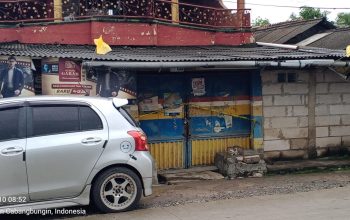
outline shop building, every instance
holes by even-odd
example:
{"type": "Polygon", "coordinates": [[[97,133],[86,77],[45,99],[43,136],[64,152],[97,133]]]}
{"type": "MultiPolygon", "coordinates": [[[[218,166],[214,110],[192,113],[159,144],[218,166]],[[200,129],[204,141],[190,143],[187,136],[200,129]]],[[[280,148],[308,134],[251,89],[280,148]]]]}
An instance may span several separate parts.
{"type": "MultiPolygon", "coordinates": [[[[239,146],[246,149],[255,149],[272,159],[303,158],[311,157],[319,149],[329,149],[332,145],[322,144],[337,134],[337,147],[341,148],[346,145],[350,133],[350,125],[346,122],[349,114],[345,112],[349,106],[346,95],[350,93],[347,81],[339,82],[345,89],[337,94],[341,112],[333,110],[332,103],[320,103],[329,92],[334,92],[333,81],[309,81],[322,75],[324,80],[330,80],[325,76],[340,77],[335,73],[330,71],[328,67],[336,68],[348,66],[350,60],[344,57],[344,51],[315,48],[282,48],[252,44],[249,13],[244,7],[244,1],[238,1],[236,10],[225,9],[220,1],[170,1],[125,1],[107,2],[71,1],[44,3],[40,1],[28,3],[43,5],[39,11],[37,5],[31,5],[25,14],[22,7],[20,17],[6,13],[1,15],[0,55],[5,62],[7,56],[14,55],[22,59],[27,59],[27,89],[36,94],[51,95],[101,95],[106,74],[110,74],[108,81],[115,81],[114,86],[109,86],[108,90],[117,89],[118,96],[129,99],[128,110],[138,121],[148,136],[152,154],[156,160],[159,169],[180,168],[213,164],[215,153],[224,150],[230,146],[239,146]],[[101,36],[113,48],[107,55],[96,55],[92,40],[101,36]],[[326,109],[323,116],[339,118],[339,124],[316,124],[318,107],[326,109]],[[35,16],[30,21],[27,16],[35,16]]],[[[20,10],[12,3],[5,3],[14,10],[20,10]]],[[[348,71],[336,70],[346,78],[348,71]]]]}

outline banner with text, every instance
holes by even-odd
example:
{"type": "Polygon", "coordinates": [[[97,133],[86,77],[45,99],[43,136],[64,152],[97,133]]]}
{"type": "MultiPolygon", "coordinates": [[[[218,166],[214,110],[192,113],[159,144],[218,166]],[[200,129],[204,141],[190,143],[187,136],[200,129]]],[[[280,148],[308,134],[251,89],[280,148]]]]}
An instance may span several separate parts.
{"type": "MultiPolygon", "coordinates": [[[[34,90],[34,86],[33,73],[34,66],[30,57],[23,57],[17,56],[19,57],[15,57],[16,61],[15,68],[16,68],[15,73],[12,78],[12,85],[15,86],[19,87],[14,89],[19,91],[19,96],[35,96],[34,90]]],[[[0,96],[2,99],[4,93],[8,90],[8,84],[9,78],[8,74],[9,66],[8,56],[0,56],[0,92],[1,90],[0,96]]],[[[14,93],[13,96],[17,96],[14,93]]]]}
{"type": "Polygon", "coordinates": [[[82,71],[81,62],[75,60],[63,58],[48,58],[42,60],[42,95],[78,95],[82,96],[87,95],[87,96],[94,95],[96,90],[96,83],[91,79],[87,79],[87,75],[85,71],[82,71]]]}

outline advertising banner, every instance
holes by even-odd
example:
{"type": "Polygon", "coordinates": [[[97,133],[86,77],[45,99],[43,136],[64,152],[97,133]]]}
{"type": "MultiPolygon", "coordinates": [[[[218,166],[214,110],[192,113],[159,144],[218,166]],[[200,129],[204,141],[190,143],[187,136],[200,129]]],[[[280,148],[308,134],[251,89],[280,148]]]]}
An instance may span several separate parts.
{"type": "Polygon", "coordinates": [[[81,62],[75,60],[62,58],[47,58],[42,60],[42,95],[72,95],[87,96],[94,95],[95,91],[96,83],[91,79],[87,79],[86,74],[81,68],[81,62]]]}
{"type": "Polygon", "coordinates": [[[87,71],[87,79],[94,81],[96,86],[96,91],[95,95],[103,97],[114,97],[130,99],[136,99],[137,95],[136,90],[136,73],[132,71],[123,69],[113,68],[106,66],[100,66],[98,67],[90,67],[87,71]]]}
{"type": "Polygon", "coordinates": [[[34,66],[30,57],[18,57],[0,56],[0,97],[3,98],[19,96],[35,96],[34,89],[33,70],[34,66]]]}
{"type": "Polygon", "coordinates": [[[104,66],[89,68],[88,69],[82,68],[81,61],[63,58],[48,58],[42,60],[42,95],[72,95],[91,96],[112,97],[116,97],[130,99],[136,99],[136,74],[127,70],[123,70],[104,66]]]}
{"type": "Polygon", "coordinates": [[[62,82],[81,82],[81,67],[80,63],[67,59],[63,59],[63,58],[59,60],[59,81],[62,82]]]}

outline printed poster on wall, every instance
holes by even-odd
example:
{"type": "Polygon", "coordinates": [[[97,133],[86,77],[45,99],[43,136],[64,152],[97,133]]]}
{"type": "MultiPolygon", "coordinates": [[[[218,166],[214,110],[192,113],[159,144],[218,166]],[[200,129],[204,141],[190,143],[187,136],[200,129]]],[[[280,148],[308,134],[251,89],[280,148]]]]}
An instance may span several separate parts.
{"type": "Polygon", "coordinates": [[[49,63],[48,59],[42,61],[44,61],[44,62],[41,69],[43,74],[57,74],[59,71],[59,67],[58,63],[54,62],[53,63],[49,63]]]}
{"type": "Polygon", "coordinates": [[[182,99],[179,93],[164,93],[164,102],[163,106],[164,110],[164,115],[167,116],[174,116],[179,115],[183,112],[182,99]]]}
{"type": "Polygon", "coordinates": [[[205,79],[203,78],[192,78],[192,91],[194,96],[201,96],[205,95],[206,91],[205,90],[205,79]]]}
{"type": "Polygon", "coordinates": [[[82,71],[81,62],[75,60],[62,58],[47,58],[42,60],[42,95],[68,95],[89,96],[94,94],[95,88],[96,83],[92,80],[88,80],[84,71],[82,71]]]}
{"type": "Polygon", "coordinates": [[[82,68],[81,61],[70,59],[63,59],[51,58],[42,60],[42,94],[47,95],[71,95],[90,96],[113,97],[132,99],[136,99],[136,74],[131,71],[108,67],[105,66],[89,68],[82,68]]]}
{"type": "Polygon", "coordinates": [[[9,84],[8,69],[9,71],[9,59],[8,61],[9,56],[0,56],[0,88],[1,92],[0,97],[2,98],[6,97],[23,96],[35,96],[34,88],[33,71],[31,70],[35,70],[35,68],[30,57],[25,57],[15,56],[15,62],[13,63],[15,68],[14,73],[12,79],[12,88],[9,84]],[[19,90],[16,92],[14,91],[19,90]]]}
{"type": "Polygon", "coordinates": [[[81,82],[81,67],[80,63],[74,61],[69,59],[63,59],[63,58],[59,60],[59,81],[62,82],[81,82]]]}
{"type": "Polygon", "coordinates": [[[115,97],[129,99],[136,99],[137,95],[136,91],[136,73],[132,71],[124,69],[114,68],[107,66],[100,66],[96,67],[92,67],[88,68],[87,73],[87,79],[92,81],[96,84],[96,89],[94,95],[105,97],[115,97]]]}
{"type": "Polygon", "coordinates": [[[158,111],[160,109],[160,105],[158,100],[158,96],[154,96],[147,98],[143,98],[139,103],[139,110],[142,112],[149,112],[158,111]]]}

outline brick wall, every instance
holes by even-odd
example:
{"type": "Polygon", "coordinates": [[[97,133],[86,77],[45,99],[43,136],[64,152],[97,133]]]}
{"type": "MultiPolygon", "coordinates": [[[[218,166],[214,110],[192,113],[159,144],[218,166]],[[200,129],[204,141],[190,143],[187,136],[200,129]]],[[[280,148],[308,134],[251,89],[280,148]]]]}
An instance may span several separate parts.
{"type": "Polygon", "coordinates": [[[335,73],[330,71],[324,71],[316,75],[316,144],[318,148],[318,155],[321,156],[332,150],[334,148],[336,149],[341,146],[346,147],[350,147],[350,82],[345,81],[335,73]]]}
{"type": "Polygon", "coordinates": [[[274,157],[282,157],[286,154],[293,154],[298,157],[303,157],[308,143],[308,94],[309,90],[308,85],[308,73],[297,71],[289,71],[292,72],[296,72],[298,77],[298,82],[294,83],[277,83],[277,73],[286,71],[265,71],[261,73],[262,79],[263,108],[264,124],[264,150],[266,155],[274,155],[274,157]]]}
{"type": "Polygon", "coordinates": [[[317,153],[318,157],[324,155],[334,148],[338,148],[342,146],[350,146],[350,82],[346,82],[334,73],[325,69],[321,69],[313,70],[316,76],[316,82],[310,86],[311,70],[300,70],[264,71],[261,73],[262,83],[263,107],[264,125],[264,149],[266,158],[307,158],[310,153],[311,145],[316,145],[317,153]],[[277,74],[284,72],[291,72],[297,74],[297,82],[293,83],[277,83],[277,74]],[[316,97],[310,95],[311,93],[310,89],[315,88],[316,97]],[[312,129],[316,130],[316,137],[312,136],[312,129]],[[313,103],[308,101],[309,97],[314,97],[313,103]],[[312,110],[316,112],[314,115],[308,112],[312,110]],[[310,141],[310,138],[315,138],[314,142],[310,141]],[[309,122],[314,122],[310,125],[309,126],[309,122]]]}

